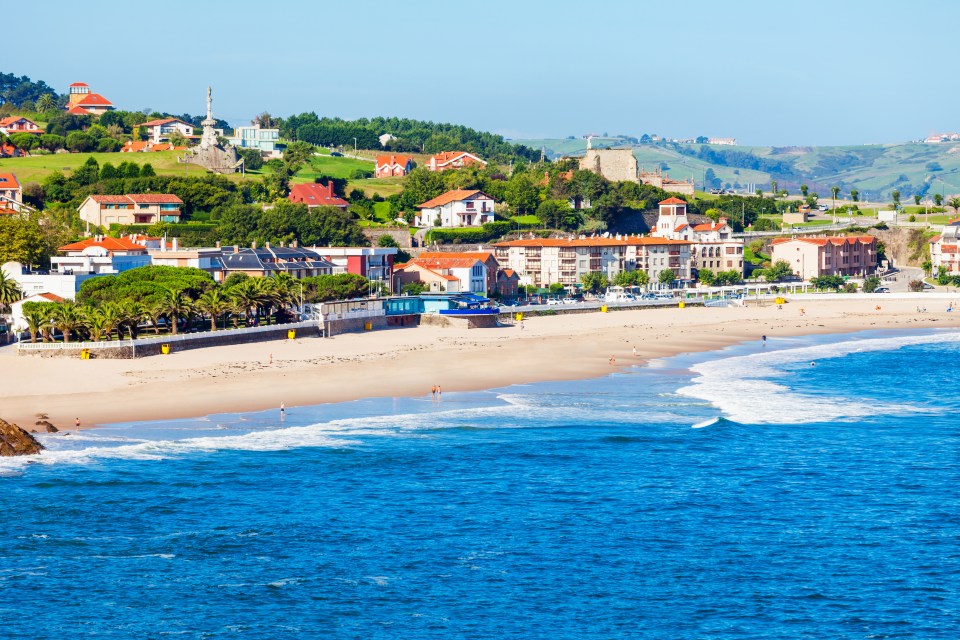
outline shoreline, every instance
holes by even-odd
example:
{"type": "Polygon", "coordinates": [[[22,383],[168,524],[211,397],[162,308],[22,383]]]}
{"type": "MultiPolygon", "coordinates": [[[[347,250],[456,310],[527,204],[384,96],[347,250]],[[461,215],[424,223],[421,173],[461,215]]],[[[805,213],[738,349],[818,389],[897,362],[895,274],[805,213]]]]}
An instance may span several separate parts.
{"type": "Polygon", "coordinates": [[[343,402],[365,398],[429,396],[433,384],[448,392],[478,391],[526,383],[594,378],[657,358],[717,350],[728,346],[768,338],[850,333],[866,330],[903,330],[960,327],[960,314],[943,312],[917,313],[914,301],[888,300],[877,310],[875,300],[827,300],[788,304],[783,306],[629,310],[604,313],[528,317],[520,327],[464,330],[426,326],[339,335],[329,339],[313,338],[212,347],[135,360],[72,360],[16,355],[14,349],[0,349],[0,417],[31,431],[40,412],[62,431],[75,430],[74,418],[81,419],[81,429],[113,423],[184,419],[223,413],[252,412],[278,408],[343,402]]]}

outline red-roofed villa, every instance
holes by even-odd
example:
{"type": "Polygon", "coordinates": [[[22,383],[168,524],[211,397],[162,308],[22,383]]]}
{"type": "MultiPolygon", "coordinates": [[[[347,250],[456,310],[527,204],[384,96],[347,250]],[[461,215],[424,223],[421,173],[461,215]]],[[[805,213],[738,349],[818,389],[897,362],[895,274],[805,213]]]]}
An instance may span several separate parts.
{"type": "Polygon", "coordinates": [[[815,277],[828,275],[849,276],[865,276],[875,272],[877,267],[876,237],[867,235],[851,236],[777,238],[772,241],[771,263],[783,260],[790,264],[794,272],[805,280],[815,277]]]}
{"type": "Polygon", "coordinates": [[[345,210],[349,205],[349,203],[335,194],[334,189],[334,185],[331,180],[325,185],[314,183],[304,183],[291,186],[288,198],[291,202],[298,203],[305,203],[309,208],[322,207],[334,207],[345,210]]]}
{"type": "Polygon", "coordinates": [[[480,226],[485,223],[494,221],[494,209],[495,203],[492,197],[479,190],[452,190],[419,205],[420,213],[415,219],[414,226],[460,227],[473,226],[480,226]]]}
{"type": "Polygon", "coordinates": [[[129,194],[125,195],[89,195],[78,208],[81,219],[93,225],[106,227],[112,224],[128,225],[133,224],[153,224],[157,222],[179,222],[183,201],[174,194],[129,194]]]}

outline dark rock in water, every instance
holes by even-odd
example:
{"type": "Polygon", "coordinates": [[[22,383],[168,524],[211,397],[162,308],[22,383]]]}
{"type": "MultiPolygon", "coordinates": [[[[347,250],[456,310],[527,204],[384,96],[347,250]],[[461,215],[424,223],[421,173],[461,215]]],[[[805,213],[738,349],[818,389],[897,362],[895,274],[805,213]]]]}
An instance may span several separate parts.
{"type": "MultiPolygon", "coordinates": [[[[43,428],[46,432],[51,433],[55,433],[60,430],[47,420],[40,420],[36,422],[36,426],[43,428]]],[[[31,430],[31,432],[36,432],[36,430],[31,430]]]]}
{"type": "Polygon", "coordinates": [[[45,428],[48,433],[55,433],[59,432],[59,429],[52,424],[48,422],[47,424],[46,422],[45,428]]]}
{"type": "Polygon", "coordinates": [[[35,455],[40,453],[43,447],[34,437],[16,425],[0,419],[0,456],[9,456],[35,455]]]}

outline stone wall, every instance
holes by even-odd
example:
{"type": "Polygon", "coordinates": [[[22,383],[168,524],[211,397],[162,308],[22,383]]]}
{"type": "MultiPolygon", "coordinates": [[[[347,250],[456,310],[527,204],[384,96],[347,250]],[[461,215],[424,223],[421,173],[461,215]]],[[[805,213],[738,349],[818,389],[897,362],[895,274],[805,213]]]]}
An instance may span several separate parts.
{"type": "Polygon", "coordinates": [[[499,316],[495,315],[473,316],[447,316],[436,314],[423,314],[420,319],[421,325],[470,329],[477,328],[491,328],[499,326],[499,316]]]}
{"type": "Polygon", "coordinates": [[[357,318],[353,318],[325,322],[325,335],[332,336],[352,332],[362,332],[366,330],[365,325],[370,322],[371,330],[378,330],[387,328],[388,324],[386,316],[375,316],[377,317],[357,318]]]}
{"type": "Polygon", "coordinates": [[[580,160],[580,169],[587,170],[600,174],[605,178],[612,181],[627,181],[638,182],[638,162],[631,149],[588,149],[585,156],[580,160]]]}
{"type": "Polygon", "coordinates": [[[410,233],[408,227],[391,227],[389,228],[366,228],[362,230],[364,236],[370,240],[372,246],[376,247],[380,236],[390,236],[397,242],[400,248],[407,249],[413,247],[413,237],[410,233]]]}

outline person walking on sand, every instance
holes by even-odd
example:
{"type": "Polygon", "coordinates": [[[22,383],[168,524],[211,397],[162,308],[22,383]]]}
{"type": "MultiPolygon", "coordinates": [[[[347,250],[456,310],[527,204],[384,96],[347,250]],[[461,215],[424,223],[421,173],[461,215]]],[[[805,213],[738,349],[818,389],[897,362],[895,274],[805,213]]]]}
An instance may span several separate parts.
{"type": "Polygon", "coordinates": [[[79,429],[80,427],[80,420],[78,416],[76,419],[75,417],[75,427],[79,429]]]}
{"type": "Polygon", "coordinates": [[[767,338],[766,335],[762,335],[761,342],[762,342],[762,346],[765,347],[766,345],[767,338]]]}
{"type": "Polygon", "coordinates": [[[433,385],[431,389],[431,393],[434,398],[436,397],[437,393],[437,386],[435,385],[433,385]]]}
{"type": "Polygon", "coordinates": [[[440,385],[437,385],[437,393],[438,397],[441,397],[442,395],[442,389],[440,385]]]}
{"type": "Polygon", "coordinates": [[[637,355],[637,351],[635,346],[633,346],[632,351],[634,357],[638,356],[637,355]]]}

